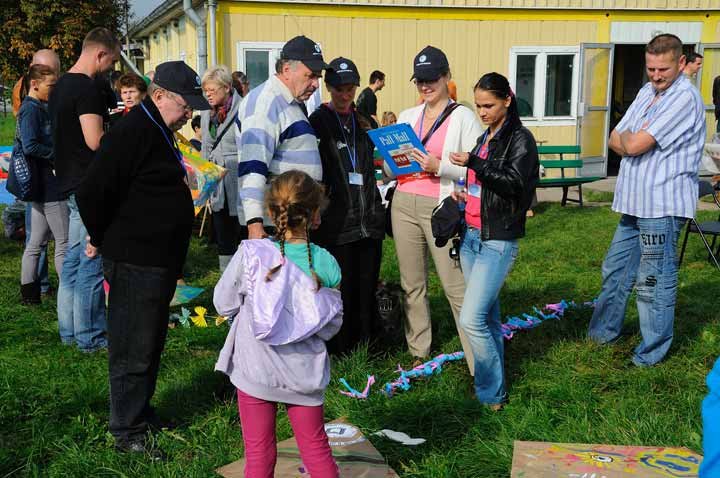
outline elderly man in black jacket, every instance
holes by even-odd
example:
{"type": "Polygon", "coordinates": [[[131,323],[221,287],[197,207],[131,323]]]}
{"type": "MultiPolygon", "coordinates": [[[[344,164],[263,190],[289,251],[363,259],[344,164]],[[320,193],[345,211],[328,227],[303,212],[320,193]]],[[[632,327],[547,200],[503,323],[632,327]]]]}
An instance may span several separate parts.
{"type": "Polygon", "coordinates": [[[208,109],[209,105],[202,95],[199,76],[182,61],[159,64],[145,100],[120,120],[112,130],[103,137],[95,159],[77,193],[79,211],[89,234],[86,254],[91,258],[102,248],[104,276],[110,286],[108,309],[108,341],[111,409],[110,430],[116,441],[116,450],[123,452],[152,452],[152,456],[160,456],[159,450],[149,450],[146,443],[147,430],[156,420],[150,401],[155,391],[161,352],[165,344],[170,302],[174,293],[176,281],[186,258],[194,216],[194,210],[181,155],[173,134],[190,119],[194,109],[208,109]]]}

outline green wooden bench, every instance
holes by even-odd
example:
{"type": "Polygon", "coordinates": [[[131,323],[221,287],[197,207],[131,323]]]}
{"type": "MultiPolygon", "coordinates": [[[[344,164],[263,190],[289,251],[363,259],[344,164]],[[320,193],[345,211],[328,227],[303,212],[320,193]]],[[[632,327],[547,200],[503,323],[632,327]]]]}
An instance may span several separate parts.
{"type": "Polygon", "coordinates": [[[556,169],[560,170],[560,178],[541,178],[537,186],[543,188],[561,187],[563,190],[561,205],[565,206],[568,201],[577,203],[582,207],[583,203],[582,192],[582,184],[588,183],[602,179],[601,177],[565,177],[565,169],[583,168],[583,161],[580,159],[572,159],[568,160],[564,159],[564,155],[569,154],[579,155],[581,151],[580,146],[576,145],[560,145],[556,146],[537,146],[539,156],[546,155],[555,155],[559,156],[560,160],[540,160],[540,165],[544,167],[546,171],[556,169]],[[568,188],[578,186],[578,199],[568,198],[568,188]]]}

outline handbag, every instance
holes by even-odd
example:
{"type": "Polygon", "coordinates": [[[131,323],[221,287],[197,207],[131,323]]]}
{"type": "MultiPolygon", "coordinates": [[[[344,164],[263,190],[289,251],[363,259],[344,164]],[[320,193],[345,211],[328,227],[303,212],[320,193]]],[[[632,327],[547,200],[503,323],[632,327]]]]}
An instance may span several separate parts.
{"type": "Polygon", "coordinates": [[[16,126],[15,140],[9,164],[7,181],[6,186],[7,191],[14,195],[18,199],[22,201],[30,201],[34,192],[32,183],[36,172],[33,164],[27,160],[22,147],[19,132],[19,122],[16,126]]]}
{"type": "MultiPolygon", "coordinates": [[[[446,106],[443,112],[440,116],[437,121],[436,127],[432,129],[422,138],[421,143],[423,146],[428,142],[432,135],[444,122],[459,105],[461,104],[454,102],[446,106]]],[[[393,236],[391,217],[391,210],[393,197],[397,186],[395,186],[388,189],[385,197],[387,201],[385,223],[385,231],[388,236],[392,238],[393,236]]]]}

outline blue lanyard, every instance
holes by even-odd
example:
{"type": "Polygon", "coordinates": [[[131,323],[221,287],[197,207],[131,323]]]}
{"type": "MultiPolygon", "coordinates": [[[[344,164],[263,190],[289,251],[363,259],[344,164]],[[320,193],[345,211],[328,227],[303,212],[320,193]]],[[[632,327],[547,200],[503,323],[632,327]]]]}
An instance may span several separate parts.
{"type": "MultiPolygon", "coordinates": [[[[424,118],[427,105],[425,105],[422,112],[420,124],[419,135],[418,135],[421,141],[423,140],[422,130],[424,122],[424,118]]],[[[438,126],[438,122],[442,116],[442,112],[436,119],[429,133],[429,137],[432,137],[435,131],[438,126]]],[[[451,104],[451,100],[448,100],[446,107],[451,104]]],[[[443,112],[446,110],[444,108],[443,112]]]]}
{"type": "Polygon", "coordinates": [[[150,119],[160,130],[174,154],[179,162],[184,173],[187,177],[187,172],[184,165],[183,157],[176,144],[174,138],[172,142],[167,135],[163,127],[155,120],[142,102],[141,101],[140,105],[146,114],[150,119]]]}
{"type": "Polygon", "coordinates": [[[348,142],[347,137],[344,132],[345,128],[336,110],[333,107],[333,110],[338,121],[343,138],[346,146],[353,170],[353,172],[356,172],[356,164],[357,160],[356,149],[356,129],[355,118],[351,109],[350,114],[352,119],[353,131],[352,129],[353,139],[353,144],[352,149],[348,142]]]}

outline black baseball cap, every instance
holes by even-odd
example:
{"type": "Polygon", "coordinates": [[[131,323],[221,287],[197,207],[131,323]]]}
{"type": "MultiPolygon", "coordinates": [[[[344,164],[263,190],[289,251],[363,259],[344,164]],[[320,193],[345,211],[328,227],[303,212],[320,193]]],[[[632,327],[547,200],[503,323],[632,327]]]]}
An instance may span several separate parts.
{"type": "Polygon", "coordinates": [[[423,81],[430,81],[435,80],[449,71],[449,64],[446,55],[440,49],[430,46],[425,46],[415,57],[413,63],[413,75],[410,80],[415,79],[423,81]]]}
{"type": "Polygon", "coordinates": [[[296,60],[300,61],[313,72],[319,72],[329,67],[324,61],[319,44],[304,36],[296,36],[287,42],[283,47],[281,53],[281,59],[292,60],[296,60]]]}
{"type": "Polygon", "coordinates": [[[336,87],[349,84],[360,86],[360,77],[355,64],[350,59],[339,57],[331,61],[325,75],[325,82],[331,86],[336,87]]]}
{"type": "Polygon", "coordinates": [[[210,105],[203,96],[200,78],[195,71],[182,61],[171,61],[160,64],[156,67],[154,76],[152,82],[164,89],[179,95],[186,101],[189,106],[195,110],[206,110],[210,109],[210,105]]]}

